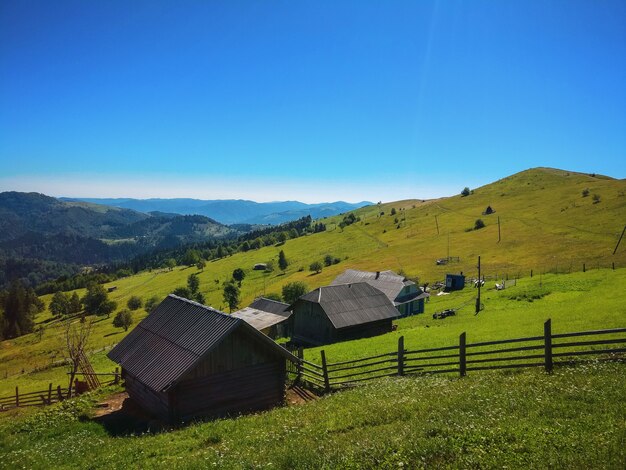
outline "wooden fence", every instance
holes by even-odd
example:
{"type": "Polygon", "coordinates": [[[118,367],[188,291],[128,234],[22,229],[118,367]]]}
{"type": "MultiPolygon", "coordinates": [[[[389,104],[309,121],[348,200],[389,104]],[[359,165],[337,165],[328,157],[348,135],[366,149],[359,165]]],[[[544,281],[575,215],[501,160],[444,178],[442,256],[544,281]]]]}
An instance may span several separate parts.
{"type": "MultiPolygon", "coordinates": [[[[15,394],[7,396],[0,397],[0,411],[5,411],[16,407],[49,405],[53,403],[61,401],[69,397],[70,391],[67,387],[63,389],[60,385],[54,388],[51,382],[47,388],[49,389],[30,392],[20,392],[19,387],[15,386],[15,394]]],[[[87,373],[77,372],[76,375],[81,375],[86,379],[84,392],[95,388],[89,384],[94,384],[93,380],[99,376],[107,376],[112,377],[111,384],[115,384],[119,383],[121,377],[117,367],[113,373],[87,373]]],[[[74,386],[71,392],[73,396],[77,391],[78,387],[74,386]]]]}
{"type": "Polygon", "coordinates": [[[544,323],[543,335],[529,337],[482,342],[468,343],[466,333],[462,333],[457,344],[443,347],[410,350],[405,348],[404,337],[399,337],[397,350],[373,356],[338,362],[328,362],[324,349],[320,351],[321,365],[303,359],[302,350],[298,350],[298,363],[290,367],[289,372],[293,380],[302,382],[324,392],[356,385],[361,382],[389,376],[403,376],[409,374],[429,374],[452,373],[465,377],[469,371],[539,367],[545,368],[546,372],[552,372],[554,366],[581,362],[583,357],[604,356],[604,360],[624,359],[626,351],[626,328],[621,328],[557,334],[552,333],[551,319],[544,323]]]}

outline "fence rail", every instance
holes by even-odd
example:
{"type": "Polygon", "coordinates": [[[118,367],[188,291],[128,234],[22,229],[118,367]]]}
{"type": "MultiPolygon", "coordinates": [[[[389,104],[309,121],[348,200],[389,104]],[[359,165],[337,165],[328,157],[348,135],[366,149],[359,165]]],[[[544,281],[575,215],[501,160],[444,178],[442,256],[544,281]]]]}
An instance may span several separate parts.
{"type": "Polygon", "coordinates": [[[550,318],[544,324],[544,335],[468,343],[464,332],[460,335],[458,344],[440,347],[410,350],[404,347],[404,337],[399,337],[397,351],[335,362],[328,361],[324,350],[320,351],[322,365],[303,359],[302,347],[297,350],[298,363],[290,365],[288,371],[293,380],[303,382],[324,392],[357,385],[362,382],[383,377],[422,374],[454,373],[464,377],[469,371],[542,367],[548,372],[552,372],[554,366],[586,361],[577,358],[581,356],[603,356],[609,360],[626,360],[626,328],[619,328],[566,333],[552,334],[552,326],[550,318]],[[595,337],[590,339],[558,341],[566,338],[595,337]]]}

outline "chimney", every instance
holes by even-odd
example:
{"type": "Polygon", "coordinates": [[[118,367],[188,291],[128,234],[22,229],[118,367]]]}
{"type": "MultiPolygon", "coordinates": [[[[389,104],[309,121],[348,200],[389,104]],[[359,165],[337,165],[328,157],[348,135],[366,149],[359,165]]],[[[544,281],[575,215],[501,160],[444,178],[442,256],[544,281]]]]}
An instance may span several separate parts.
{"type": "Polygon", "coordinates": [[[376,275],[375,279],[378,279],[380,275],[380,271],[376,271],[376,275]]]}

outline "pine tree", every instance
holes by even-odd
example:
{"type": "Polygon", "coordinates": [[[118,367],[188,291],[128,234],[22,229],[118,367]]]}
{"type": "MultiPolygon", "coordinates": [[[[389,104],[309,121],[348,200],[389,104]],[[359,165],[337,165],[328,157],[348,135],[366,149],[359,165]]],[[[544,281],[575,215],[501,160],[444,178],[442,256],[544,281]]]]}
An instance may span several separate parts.
{"type": "Polygon", "coordinates": [[[286,258],[283,250],[282,249],[279,253],[278,264],[281,271],[285,271],[285,270],[289,264],[286,258]]]}

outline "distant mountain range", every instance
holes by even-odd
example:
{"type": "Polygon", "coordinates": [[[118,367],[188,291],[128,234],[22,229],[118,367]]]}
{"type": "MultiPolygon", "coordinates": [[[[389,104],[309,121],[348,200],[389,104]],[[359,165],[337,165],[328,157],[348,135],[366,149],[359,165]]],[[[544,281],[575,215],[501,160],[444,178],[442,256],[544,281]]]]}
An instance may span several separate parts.
{"type": "Polygon", "coordinates": [[[314,219],[335,215],[373,204],[367,201],[356,203],[349,203],[342,201],[328,203],[308,204],[297,201],[287,201],[260,203],[247,200],[219,200],[177,199],[143,199],[121,198],[114,199],[94,198],[59,198],[68,202],[86,202],[149,213],[157,212],[169,215],[173,214],[188,215],[203,215],[226,225],[235,224],[267,224],[276,225],[291,221],[309,215],[314,219]]]}

